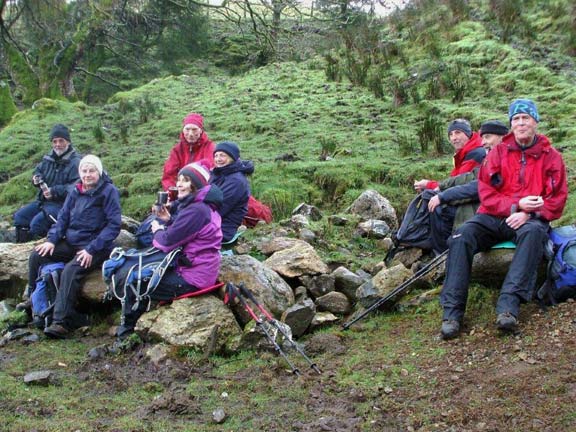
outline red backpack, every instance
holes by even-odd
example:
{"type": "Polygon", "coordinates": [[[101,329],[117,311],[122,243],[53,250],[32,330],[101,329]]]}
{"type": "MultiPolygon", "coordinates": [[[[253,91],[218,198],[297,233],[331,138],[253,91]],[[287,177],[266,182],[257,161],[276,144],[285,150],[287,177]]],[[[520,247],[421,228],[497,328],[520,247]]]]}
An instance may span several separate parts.
{"type": "Polygon", "coordinates": [[[250,228],[256,226],[259,221],[263,221],[266,223],[272,222],[272,212],[270,208],[250,195],[248,203],[248,211],[246,215],[243,220],[243,225],[244,225],[250,228]]]}

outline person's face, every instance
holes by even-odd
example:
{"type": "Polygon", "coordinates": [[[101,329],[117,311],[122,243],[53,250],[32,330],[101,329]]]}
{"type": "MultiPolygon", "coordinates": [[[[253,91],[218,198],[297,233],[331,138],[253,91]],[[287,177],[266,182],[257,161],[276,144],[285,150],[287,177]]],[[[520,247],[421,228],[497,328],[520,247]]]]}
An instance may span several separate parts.
{"type": "Polygon", "coordinates": [[[184,126],[183,130],[183,134],[185,139],[188,143],[192,144],[196,143],[202,134],[202,129],[197,126],[193,124],[188,124],[184,126]]]}
{"type": "Polygon", "coordinates": [[[79,169],[79,173],[82,184],[84,189],[87,190],[94,188],[97,184],[100,178],[100,174],[94,165],[88,163],[84,163],[79,169]]]}
{"type": "Polygon", "coordinates": [[[228,165],[232,163],[233,161],[232,157],[230,157],[227,153],[220,151],[218,151],[214,153],[214,163],[216,167],[223,167],[228,165]]]}
{"type": "Polygon", "coordinates": [[[66,152],[70,144],[70,142],[69,142],[63,138],[57,137],[55,137],[52,141],[52,148],[57,155],[60,156],[66,152]]]}
{"type": "Polygon", "coordinates": [[[520,113],[513,116],[511,120],[511,130],[515,137],[516,142],[522,145],[527,145],[531,143],[535,137],[538,123],[529,115],[524,113],[520,113]]]}
{"type": "Polygon", "coordinates": [[[489,133],[486,133],[482,135],[482,145],[486,151],[487,152],[488,152],[496,146],[502,142],[503,136],[489,133]]]}
{"type": "Polygon", "coordinates": [[[178,198],[179,200],[187,196],[193,192],[192,182],[186,176],[180,175],[179,174],[176,186],[178,190],[178,198]]]}
{"type": "Polygon", "coordinates": [[[454,130],[449,133],[449,139],[455,150],[458,150],[464,147],[464,146],[469,139],[467,135],[463,132],[459,130],[454,130]]]}

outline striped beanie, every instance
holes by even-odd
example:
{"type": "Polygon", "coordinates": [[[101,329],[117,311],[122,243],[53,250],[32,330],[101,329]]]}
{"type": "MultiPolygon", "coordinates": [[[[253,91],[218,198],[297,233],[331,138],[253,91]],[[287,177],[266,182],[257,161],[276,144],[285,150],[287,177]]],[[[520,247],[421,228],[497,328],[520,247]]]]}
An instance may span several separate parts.
{"type": "Polygon", "coordinates": [[[192,183],[196,189],[200,189],[208,184],[210,176],[210,172],[206,168],[201,165],[197,163],[192,163],[187,165],[180,170],[179,175],[182,175],[190,177],[192,183]]]}

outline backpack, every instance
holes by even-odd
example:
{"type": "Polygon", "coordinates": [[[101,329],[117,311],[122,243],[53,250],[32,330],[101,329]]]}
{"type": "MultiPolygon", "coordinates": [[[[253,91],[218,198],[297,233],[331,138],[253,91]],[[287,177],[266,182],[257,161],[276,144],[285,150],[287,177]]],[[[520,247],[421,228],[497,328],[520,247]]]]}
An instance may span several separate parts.
{"type": "Polygon", "coordinates": [[[243,220],[242,224],[250,228],[255,227],[259,221],[263,221],[266,223],[271,223],[273,218],[271,208],[256,199],[251,195],[250,196],[248,202],[248,211],[246,215],[243,220]]]}
{"type": "Polygon", "coordinates": [[[545,255],[548,261],[546,280],[537,293],[537,298],[542,305],[554,305],[558,303],[563,302],[570,298],[576,298],[576,224],[551,229],[549,233],[549,240],[545,248],[545,255]]]}
{"type": "Polygon", "coordinates": [[[147,248],[152,246],[153,236],[151,225],[156,218],[155,214],[150,214],[145,220],[141,222],[136,231],[135,235],[137,242],[138,248],[147,248]]]}
{"type": "Polygon", "coordinates": [[[50,263],[40,266],[38,273],[38,277],[35,282],[35,287],[30,297],[32,308],[33,323],[39,327],[50,325],[52,320],[52,312],[57,292],[59,288],[60,275],[65,265],[63,262],[57,262],[55,263],[50,263]]]}
{"type": "Polygon", "coordinates": [[[176,259],[182,248],[178,248],[168,253],[164,253],[158,249],[152,247],[143,250],[131,249],[125,251],[121,248],[115,248],[112,252],[109,259],[102,264],[102,277],[108,288],[104,300],[116,298],[122,303],[122,321],[125,314],[125,302],[127,290],[131,290],[135,296],[134,310],[138,308],[141,301],[148,300],[147,310],[149,310],[151,302],[151,295],[160,282],[166,271],[176,266],[176,259]]]}
{"type": "Polygon", "coordinates": [[[425,190],[411,201],[407,209],[401,224],[395,235],[395,243],[399,246],[414,247],[424,249],[431,249],[430,234],[430,227],[428,205],[429,200],[437,193],[432,190],[425,190]]]}

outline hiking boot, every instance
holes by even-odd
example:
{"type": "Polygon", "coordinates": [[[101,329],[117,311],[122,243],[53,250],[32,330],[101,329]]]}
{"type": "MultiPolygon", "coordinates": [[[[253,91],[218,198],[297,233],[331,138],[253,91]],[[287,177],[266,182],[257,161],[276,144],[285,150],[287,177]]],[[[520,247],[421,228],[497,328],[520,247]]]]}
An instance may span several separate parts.
{"type": "Polygon", "coordinates": [[[514,332],[517,328],[518,321],[516,317],[509,312],[503,312],[505,313],[498,314],[496,322],[497,328],[502,331],[509,332],[514,332]]]}
{"type": "Polygon", "coordinates": [[[32,306],[30,298],[25,300],[17,304],[15,308],[18,311],[27,311],[31,310],[32,306]]]}
{"type": "Polygon", "coordinates": [[[69,335],[70,331],[65,327],[59,324],[54,324],[54,323],[44,329],[44,334],[51,338],[56,339],[63,339],[67,337],[69,335]]]}
{"type": "Polygon", "coordinates": [[[460,321],[455,320],[446,319],[442,321],[441,334],[443,340],[447,340],[452,339],[458,336],[460,332],[460,321]]]}

